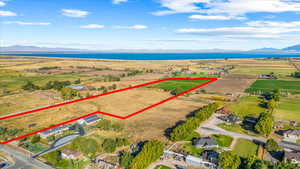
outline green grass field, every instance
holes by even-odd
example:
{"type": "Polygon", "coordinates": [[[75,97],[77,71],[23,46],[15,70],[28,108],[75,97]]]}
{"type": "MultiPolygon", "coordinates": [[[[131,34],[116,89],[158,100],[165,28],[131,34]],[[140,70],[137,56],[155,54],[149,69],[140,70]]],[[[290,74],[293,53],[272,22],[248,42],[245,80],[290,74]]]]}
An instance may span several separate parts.
{"type": "Polygon", "coordinates": [[[233,139],[232,137],[226,135],[218,134],[219,135],[214,135],[213,134],[212,139],[216,141],[219,146],[224,147],[230,147],[231,143],[232,143],[233,139]]]}
{"type": "Polygon", "coordinates": [[[204,83],[208,81],[209,80],[174,80],[170,81],[167,81],[159,83],[149,86],[149,88],[158,88],[162,89],[166,91],[176,91],[176,94],[178,94],[180,93],[188,90],[204,83]]]}
{"type": "Polygon", "coordinates": [[[277,108],[275,108],[274,115],[277,118],[288,120],[292,120],[300,122],[300,117],[299,113],[300,107],[300,98],[281,98],[280,103],[279,103],[277,108]]]}
{"type": "Polygon", "coordinates": [[[286,67],[277,67],[267,66],[269,67],[263,66],[241,66],[243,67],[238,67],[232,71],[235,73],[248,74],[253,75],[268,74],[272,72],[274,72],[277,76],[281,77],[282,76],[287,76],[296,71],[294,68],[286,67]]]}
{"type": "Polygon", "coordinates": [[[246,96],[239,98],[240,99],[236,102],[228,105],[225,107],[232,112],[234,114],[235,114],[241,118],[243,118],[246,116],[251,116],[258,117],[260,113],[265,111],[265,109],[260,106],[259,105],[260,101],[258,97],[252,96],[246,96]]]}
{"type": "Polygon", "coordinates": [[[64,81],[68,80],[73,81],[78,79],[81,78],[81,79],[87,77],[86,75],[72,74],[49,75],[44,74],[40,74],[23,72],[12,70],[4,69],[0,69],[0,89],[16,90],[21,89],[21,87],[29,81],[33,82],[36,85],[40,85],[40,86],[44,85],[49,81],[53,81],[55,80],[60,81],[64,81]]]}
{"type": "Polygon", "coordinates": [[[275,89],[280,89],[282,93],[283,92],[287,92],[293,94],[300,94],[300,81],[294,81],[276,80],[257,80],[247,89],[246,90],[247,93],[257,93],[257,94],[266,92],[270,92],[274,90],[275,89]]]}
{"type": "Polygon", "coordinates": [[[259,146],[251,141],[243,139],[239,139],[234,147],[234,151],[240,156],[245,158],[250,156],[252,155],[256,155],[258,150],[258,148],[259,146]]]}

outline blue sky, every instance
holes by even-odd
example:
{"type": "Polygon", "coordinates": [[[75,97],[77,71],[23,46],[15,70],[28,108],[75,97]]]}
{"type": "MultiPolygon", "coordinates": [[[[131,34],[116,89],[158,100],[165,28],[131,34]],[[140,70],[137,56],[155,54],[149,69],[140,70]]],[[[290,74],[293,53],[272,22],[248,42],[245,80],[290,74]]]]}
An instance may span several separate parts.
{"type": "Polygon", "coordinates": [[[0,46],[17,45],[32,45],[44,47],[59,47],[78,48],[100,50],[123,49],[209,49],[219,48],[223,49],[246,50],[267,47],[281,48],[300,43],[300,0],[87,0],[0,0],[0,46]]]}

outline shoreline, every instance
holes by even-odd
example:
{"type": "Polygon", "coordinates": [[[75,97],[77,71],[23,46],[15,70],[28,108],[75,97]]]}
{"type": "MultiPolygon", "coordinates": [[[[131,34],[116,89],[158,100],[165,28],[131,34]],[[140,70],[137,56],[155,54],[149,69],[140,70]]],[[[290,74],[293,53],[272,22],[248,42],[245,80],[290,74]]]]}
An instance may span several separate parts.
{"type": "MultiPolygon", "coordinates": [[[[121,59],[121,55],[120,58],[98,58],[94,56],[95,57],[81,57],[79,56],[83,54],[66,54],[62,53],[63,54],[12,54],[0,54],[0,60],[2,56],[3,57],[10,57],[31,58],[38,58],[59,59],[65,59],[82,60],[113,61],[193,61],[214,60],[224,60],[228,59],[233,60],[257,59],[280,59],[299,58],[300,60],[300,54],[283,54],[277,55],[279,54],[274,54],[275,56],[272,57],[273,54],[246,54],[246,55],[253,56],[255,57],[225,57],[217,58],[219,57],[213,58],[207,58],[207,56],[200,56],[197,58],[182,58],[182,60],[179,56],[178,59],[142,59],[144,58],[138,59],[126,59],[127,58],[121,59]],[[51,55],[60,55],[58,56],[49,56],[51,55]],[[78,55],[77,58],[73,55],[78,55]],[[72,55],[74,56],[67,56],[65,55],[72,55]],[[201,58],[201,57],[205,57],[206,58],[201,58]],[[266,55],[268,56],[263,56],[266,55]]],[[[160,56],[161,55],[172,55],[171,53],[159,53],[160,56]]],[[[176,54],[184,55],[188,55],[192,53],[190,53],[183,54],[179,53],[174,53],[173,55],[178,55],[176,54]]],[[[213,53],[199,53],[199,55],[211,54],[213,53]]],[[[238,54],[236,53],[226,53],[226,55],[234,54],[238,54]]],[[[225,54],[223,53],[215,53],[219,55],[225,54]]],[[[129,54],[134,54],[136,55],[138,53],[131,53],[129,54]]],[[[145,53],[139,53],[138,54],[142,55],[145,53]]],[[[154,55],[157,55],[158,53],[154,53],[154,55]]],[[[114,52],[113,55],[117,55],[114,52]]],[[[242,56],[245,53],[241,53],[242,56]]],[[[152,55],[148,53],[147,55],[152,55]]],[[[193,53],[195,55],[198,53],[193,53]]],[[[90,54],[93,55],[95,54],[90,54]]]]}

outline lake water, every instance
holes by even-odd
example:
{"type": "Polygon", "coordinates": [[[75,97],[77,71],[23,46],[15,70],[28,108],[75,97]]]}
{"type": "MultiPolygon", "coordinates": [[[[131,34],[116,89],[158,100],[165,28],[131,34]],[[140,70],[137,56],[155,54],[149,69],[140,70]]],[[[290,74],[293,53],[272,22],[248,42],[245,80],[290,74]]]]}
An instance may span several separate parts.
{"type": "MultiPolygon", "coordinates": [[[[62,53],[62,54],[57,53],[53,54],[45,54],[42,53],[38,54],[10,54],[8,55],[17,56],[34,56],[51,57],[74,58],[81,58],[102,59],[106,59],[129,60],[179,60],[202,59],[215,59],[236,58],[279,58],[296,57],[300,57],[300,53],[296,54],[265,54],[243,53],[90,53],[70,54],[66,54],[62,53]]],[[[1,55],[5,55],[7,54],[3,54],[1,55]]]]}

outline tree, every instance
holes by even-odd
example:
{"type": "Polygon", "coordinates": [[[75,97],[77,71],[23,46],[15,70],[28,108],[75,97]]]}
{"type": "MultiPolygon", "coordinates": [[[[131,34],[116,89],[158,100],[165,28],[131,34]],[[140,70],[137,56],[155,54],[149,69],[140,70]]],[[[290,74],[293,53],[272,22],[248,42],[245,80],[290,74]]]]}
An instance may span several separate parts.
{"type": "Polygon", "coordinates": [[[130,169],[144,169],[148,167],[151,163],[159,159],[161,155],[163,155],[164,144],[161,142],[156,140],[153,140],[146,142],[142,148],[142,150],[135,156],[130,165],[130,169]]]}
{"type": "Polygon", "coordinates": [[[269,112],[273,112],[275,108],[277,105],[276,101],[273,99],[269,100],[267,103],[267,108],[271,111],[269,112]]]}
{"type": "Polygon", "coordinates": [[[40,88],[40,87],[33,84],[33,83],[29,81],[24,85],[23,84],[22,89],[25,90],[30,91],[39,90],[40,88]]]}
{"type": "Polygon", "coordinates": [[[298,169],[298,167],[294,164],[293,164],[289,161],[285,162],[280,162],[276,164],[273,168],[274,169],[298,169]]]}
{"type": "Polygon", "coordinates": [[[226,152],[222,152],[219,157],[219,166],[223,169],[237,169],[241,163],[240,157],[235,153],[232,151],[224,151],[226,152]]]}
{"type": "Polygon", "coordinates": [[[268,169],[268,165],[263,162],[264,161],[259,160],[257,161],[256,161],[252,167],[252,169],[268,169]]]}
{"type": "Polygon", "coordinates": [[[279,89],[275,89],[273,92],[272,97],[276,102],[280,101],[280,93],[281,93],[279,89]]]}
{"type": "Polygon", "coordinates": [[[296,78],[300,78],[300,72],[296,72],[291,75],[296,78]]]}
{"type": "Polygon", "coordinates": [[[130,152],[121,152],[120,158],[119,161],[120,165],[126,168],[126,169],[130,169],[129,168],[134,157],[132,156],[130,152]]]}
{"type": "Polygon", "coordinates": [[[76,81],[75,79],[74,84],[80,84],[81,82],[81,80],[79,79],[77,80],[76,81]]]}
{"type": "Polygon", "coordinates": [[[103,150],[108,153],[111,153],[115,151],[117,146],[116,143],[117,142],[113,139],[108,138],[104,140],[102,144],[103,150]]]}
{"type": "Polygon", "coordinates": [[[277,151],[281,148],[280,147],[274,139],[268,139],[265,145],[265,148],[268,150],[266,151],[272,152],[277,151]]]}
{"type": "Polygon", "coordinates": [[[104,119],[100,120],[97,124],[97,127],[102,130],[106,130],[104,131],[110,130],[111,126],[111,121],[110,121],[106,119],[104,119]]]}
{"type": "Polygon", "coordinates": [[[41,138],[40,137],[39,135],[34,135],[31,140],[31,143],[34,144],[39,142],[41,138]]]}
{"type": "Polygon", "coordinates": [[[47,137],[47,139],[50,143],[51,142],[55,140],[55,136],[54,135],[49,135],[51,136],[47,137]]]}
{"type": "Polygon", "coordinates": [[[190,137],[194,130],[199,126],[201,122],[206,120],[217,110],[218,106],[218,104],[214,103],[212,104],[210,104],[195,112],[193,117],[188,118],[185,122],[175,127],[169,134],[169,136],[170,140],[175,141],[185,140],[190,137]]]}
{"type": "Polygon", "coordinates": [[[272,132],[273,124],[273,116],[269,113],[261,113],[258,121],[255,126],[255,129],[258,133],[263,134],[267,136],[268,135],[272,132]]]}
{"type": "Polygon", "coordinates": [[[62,88],[61,91],[61,97],[65,100],[70,100],[77,96],[78,94],[78,93],[75,89],[67,88],[62,88]]]}
{"type": "Polygon", "coordinates": [[[252,155],[246,159],[246,162],[245,169],[253,169],[254,167],[254,166],[258,160],[259,160],[257,156],[253,155],[252,155]]]}
{"type": "Polygon", "coordinates": [[[100,146],[97,141],[91,138],[79,137],[77,137],[77,138],[73,140],[70,146],[70,149],[72,149],[80,151],[85,155],[91,157],[89,158],[93,158],[96,154],[96,152],[98,152],[100,146]]]}

